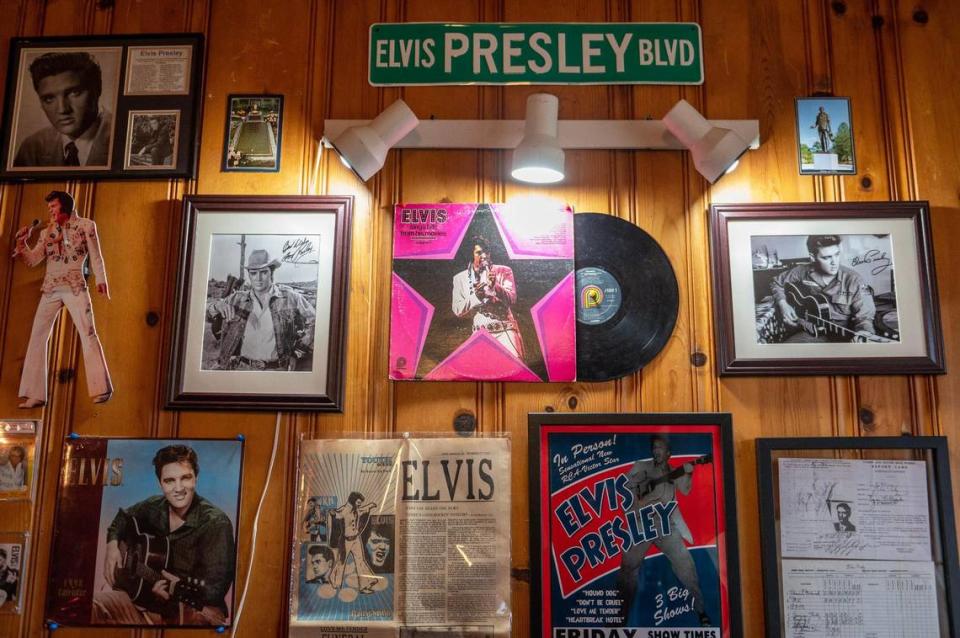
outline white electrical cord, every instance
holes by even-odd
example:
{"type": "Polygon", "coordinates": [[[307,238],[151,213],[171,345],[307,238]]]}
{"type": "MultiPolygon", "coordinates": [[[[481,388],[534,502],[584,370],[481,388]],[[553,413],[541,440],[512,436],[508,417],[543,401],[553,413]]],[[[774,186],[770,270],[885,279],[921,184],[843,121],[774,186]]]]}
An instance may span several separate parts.
{"type": "Polygon", "coordinates": [[[272,450],[264,487],[258,504],[253,525],[250,554],[242,594],[231,624],[230,637],[234,636],[242,613],[250,581],[250,576],[255,555],[260,515],[270,483],[270,479],[273,472],[278,446],[280,430],[281,414],[279,411],[276,418],[275,430],[272,450]]]}

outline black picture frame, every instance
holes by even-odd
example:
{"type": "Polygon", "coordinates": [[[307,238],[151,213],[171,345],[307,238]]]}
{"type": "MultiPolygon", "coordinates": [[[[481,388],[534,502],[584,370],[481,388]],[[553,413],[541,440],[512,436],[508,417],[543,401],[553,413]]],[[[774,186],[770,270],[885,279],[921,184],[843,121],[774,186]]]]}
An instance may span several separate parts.
{"type": "MultiPolygon", "coordinates": [[[[343,409],[346,327],[349,287],[349,265],[353,196],[255,196],[193,195],[184,198],[174,309],[175,322],[170,339],[166,409],[245,410],[291,410],[339,412],[343,409]],[[316,261],[316,327],[311,346],[325,343],[325,349],[314,347],[319,357],[311,356],[308,377],[291,367],[299,377],[270,376],[287,373],[282,369],[247,369],[245,375],[221,374],[203,366],[203,349],[207,339],[205,300],[211,289],[210,250],[206,261],[201,264],[194,253],[200,242],[210,242],[214,234],[262,236],[287,235],[276,223],[282,216],[284,225],[300,234],[316,233],[320,238],[318,252],[324,261],[316,261]],[[208,214],[219,219],[211,230],[198,239],[198,223],[208,214]],[[192,376],[199,370],[213,384],[197,383],[192,376]],[[326,318],[327,331],[321,331],[321,316],[326,318]],[[195,281],[195,275],[203,275],[200,282],[195,281]],[[195,367],[188,373],[188,363],[195,367]],[[321,256],[330,251],[329,259],[321,256]]],[[[243,284],[242,277],[235,289],[240,290],[243,284]]],[[[247,264],[255,251],[252,245],[247,264]]]]}
{"type": "Polygon", "coordinates": [[[64,179],[111,179],[189,178],[195,176],[198,159],[204,65],[204,36],[199,33],[155,34],[32,37],[11,39],[0,145],[0,180],[17,181],[64,179]],[[75,101],[63,100],[57,124],[49,118],[58,111],[47,111],[37,99],[37,89],[49,89],[46,98],[55,110],[56,95],[64,95],[65,83],[92,72],[100,80],[96,119],[78,136],[78,165],[65,165],[66,146],[79,125],[74,120],[87,117],[91,104],[84,91],[75,101]],[[34,88],[29,66],[43,54],[81,54],[71,59],[53,56],[38,67],[38,81],[51,83],[34,88]],[[55,72],[62,68],[78,68],[82,71],[55,72]],[[96,63],[97,72],[91,71],[90,58],[96,63]]]}
{"type": "Polygon", "coordinates": [[[710,207],[710,224],[717,369],[720,375],[762,376],[767,375],[890,374],[941,374],[946,371],[928,202],[924,201],[900,202],[848,202],[764,204],[717,204],[710,207]],[[812,263],[810,256],[782,261],[776,250],[757,255],[752,244],[761,240],[786,238],[801,246],[808,237],[819,234],[840,236],[843,242],[872,237],[886,237],[886,249],[845,256],[851,264],[873,273],[875,263],[887,264],[882,276],[889,276],[889,292],[870,296],[874,306],[873,328],[877,342],[855,343],[848,341],[854,330],[849,327],[830,330],[842,330],[847,342],[831,341],[797,344],[762,340],[768,325],[776,326],[781,315],[770,295],[764,303],[760,297],[762,275],[788,271],[799,266],[812,263]],[[897,278],[892,277],[896,263],[897,278]]]}
{"type": "MultiPolygon", "coordinates": [[[[798,170],[800,175],[853,175],[857,173],[857,167],[855,145],[855,133],[853,121],[851,100],[847,97],[825,96],[795,97],[795,107],[798,161],[798,170]],[[809,132],[811,128],[816,128],[817,114],[807,107],[808,103],[812,107],[823,107],[828,115],[832,113],[834,119],[829,121],[831,129],[829,140],[835,145],[831,148],[839,149],[842,143],[844,150],[848,142],[850,159],[849,164],[840,164],[835,168],[816,168],[808,163],[805,169],[803,145],[818,138],[818,134],[809,132]]],[[[811,153],[814,149],[807,145],[811,153]]]]}
{"type": "Polygon", "coordinates": [[[926,456],[927,466],[929,504],[931,516],[931,531],[936,533],[930,545],[941,554],[946,608],[948,627],[943,635],[956,636],[960,630],[960,577],[947,438],[940,436],[901,437],[816,437],[760,438],[756,439],[756,455],[758,470],[758,491],[766,637],[771,638],[782,636],[781,583],[777,509],[779,494],[775,488],[774,465],[776,452],[783,452],[793,459],[801,451],[835,451],[839,455],[862,451],[864,458],[878,459],[878,452],[903,452],[926,456]]]}
{"type": "Polygon", "coordinates": [[[227,98],[224,139],[221,166],[221,172],[279,172],[281,159],[283,123],[283,114],[284,96],[280,94],[230,94],[227,98]],[[260,144],[266,142],[268,146],[272,146],[272,151],[268,156],[273,159],[270,166],[266,160],[267,154],[262,152],[252,160],[245,159],[243,151],[236,149],[232,138],[241,136],[243,132],[243,126],[246,122],[241,123],[235,132],[233,131],[232,120],[235,112],[234,105],[235,100],[259,100],[276,100],[277,104],[276,131],[275,135],[269,121],[255,122],[268,124],[263,129],[265,140],[260,140],[260,144]],[[244,161],[250,161],[250,164],[244,165],[244,161]]]}
{"type": "MultiPolygon", "coordinates": [[[[544,618],[553,600],[553,580],[555,563],[548,558],[555,550],[550,526],[546,525],[542,513],[547,510],[557,512],[552,503],[545,509],[544,495],[562,493],[562,488],[550,492],[554,487],[543,475],[551,470],[544,466],[556,462],[550,455],[549,445],[542,445],[551,433],[593,436],[615,434],[620,437],[620,444],[614,439],[613,445],[631,445],[622,435],[631,434],[646,437],[652,446],[652,435],[669,435],[675,447],[682,436],[710,434],[713,458],[706,467],[712,467],[713,503],[714,511],[694,510],[701,514],[699,522],[693,512],[684,512],[684,517],[704,525],[712,524],[718,555],[718,586],[715,592],[720,601],[721,617],[728,622],[717,635],[732,636],[744,635],[741,605],[732,415],[723,413],[606,413],[584,414],[562,413],[530,413],[528,417],[528,458],[530,501],[530,550],[531,572],[530,598],[531,638],[545,638],[555,635],[549,620],[544,618]]],[[[630,467],[630,463],[620,463],[619,458],[606,464],[607,471],[630,467]]],[[[591,581],[591,587],[605,589],[598,579],[609,575],[609,571],[591,581]]],[[[577,484],[584,479],[579,479],[566,486],[577,484]]],[[[563,474],[563,469],[558,467],[557,474],[563,474]]]]}

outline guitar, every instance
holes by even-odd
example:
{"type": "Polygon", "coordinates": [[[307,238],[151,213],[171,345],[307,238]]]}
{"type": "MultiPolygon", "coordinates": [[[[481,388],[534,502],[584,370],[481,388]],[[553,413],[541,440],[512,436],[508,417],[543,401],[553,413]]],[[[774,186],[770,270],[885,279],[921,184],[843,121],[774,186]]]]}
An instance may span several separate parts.
{"type": "MultiPolygon", "coordinates": [[[[681,477],[686,473],[683,465],[675,468],[666,474],[656,478],[650,478],[638,483],[635,490],[638,498],[638,503],[637,507],[642,507],[654,502],[658,502],[662,500],[667,483],[671,483],[676,479],[681,477]]],[[[712,463],[712,454],[706,454],[691,462],[694,466],[702,464],[712,463]]]]}
{"type": "Polygon", "coordinates": [[[172,599],[181,603],[196,611],[192,616],[200,615],[203,619],[187,624],[223,624],[223,615],[218,609],[204,604],[204,580],[188,576],[179,576],[168,571],[171,554],[169,537],[150,534],[143,531],[137,518],[120,510],[126,518],[125,535],[117,541],[122,559],[114,573],[114,588],[126,592],[133,603],[149,608],[155,606],[156,598],[152,591],[153,585],[160,580],[167,580],[170,584],[168,591],[172,599]]]}
{"type": "Polygon", "coordinates": [[[820,293],[813,292],[801,287],[794,283],[785,283],[784,290],[787,301],[797,314],[799,326],[806,332],[815,337],[824,337],[831,341],[891,343],[893,339],[870,333],[852,330],[833,321],[831,313],[831,306],[826,296],[820,293]]]}

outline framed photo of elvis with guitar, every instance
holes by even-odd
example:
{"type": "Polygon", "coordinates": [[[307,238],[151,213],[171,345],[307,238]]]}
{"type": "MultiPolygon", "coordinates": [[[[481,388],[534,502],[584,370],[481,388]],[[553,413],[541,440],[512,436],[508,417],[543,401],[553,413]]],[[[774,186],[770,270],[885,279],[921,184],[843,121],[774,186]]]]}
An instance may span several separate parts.
{"type": "Polygon", "coordinates": [[[532,638],[596,635],[619,636],[697,636],[727,638],[743,635],[741,618],[733,444],[730,414],[576,414],[534,413],[529,415],[531,602],[532,638]]]}
{"type": "Polygon", "coordinates": [[[65,441],[47,587],[46,620],[67,626],[105,626],[230,627],[233,618],[236,552],[243,445],[242,440],[174,439],[169,440],[78,437],[65,441]]]}
{"type": "Polygon", "coordinates": [[[892,374],[945,373],[945,366],[928,202],[856,202],[776,204],[724,204],[711,206],[711,236],[718,371],[722,375],[841,374],[892,374]]]}

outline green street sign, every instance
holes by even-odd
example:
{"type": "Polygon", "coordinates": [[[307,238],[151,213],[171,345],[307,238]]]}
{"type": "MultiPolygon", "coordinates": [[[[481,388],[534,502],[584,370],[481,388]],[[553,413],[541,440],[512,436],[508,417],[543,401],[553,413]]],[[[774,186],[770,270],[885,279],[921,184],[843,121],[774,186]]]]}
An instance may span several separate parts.
{"type": "Polygon", "coordinates": [[[699,24],[693,23],[377,23],[370,26],[369,83],[376,86],[420,85],[591,84],[701,84],[703,80],[702,40],[699,24]]]}

